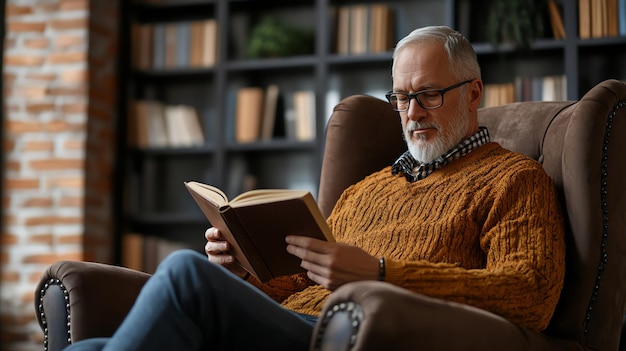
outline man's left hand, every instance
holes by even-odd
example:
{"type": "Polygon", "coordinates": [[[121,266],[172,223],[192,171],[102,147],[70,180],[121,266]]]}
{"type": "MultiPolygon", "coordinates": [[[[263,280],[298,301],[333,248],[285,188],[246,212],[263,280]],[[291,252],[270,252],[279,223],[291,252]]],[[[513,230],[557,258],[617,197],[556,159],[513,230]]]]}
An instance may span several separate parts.
{"type": "Polygon", "coordinates": [[[341,243],[329,242],[302,236],[288,236],[286,239],[288,252],[302,259],[301,267],[308,271],[307,275],[312,280],[330,290],[334,290],[346,283],[354,281],[365,280],[376,280],[378,276],[379,262],[377,258],[370,255],[358,247],[341,243]]]}

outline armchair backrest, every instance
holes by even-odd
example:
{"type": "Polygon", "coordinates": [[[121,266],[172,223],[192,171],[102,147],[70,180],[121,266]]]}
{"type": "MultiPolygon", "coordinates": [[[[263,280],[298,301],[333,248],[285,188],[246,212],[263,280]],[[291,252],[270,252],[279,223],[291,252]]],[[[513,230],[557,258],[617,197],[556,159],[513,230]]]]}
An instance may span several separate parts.
{"type": "MultiPolygon", "coordinates": [[[[576,340],[587,348],[602,350],[617,350],[626,304],[626,155],[626,83],[615,80],[607,80],[597,85],[576,102],[523,102],[481,109],[479,113],[479,124],[489,128],[491,139],[512,150],[523,153],[541,162],[544,168],[555,181],[566,217],[567,268],[565,284],[560,300],[546,335],[561,339],[576,340]]],[[[398,116],[384,101],[369,96],[359,95],[346,98],[335,109],[328,125],[318,200],[323,213],[327,216],[343,190],[372,172],[389,165],[406,149],[398,116]]]]}
{"type": "Polygon", "coordinates": [[[398,113],[393,110],[388,103],[374,97],[365,95],[355,95],[343,99],[334,109],[326,130],[326,139],[319,187],[318,203],[324,216],[328,217],[342,192],[351,185],[361,180],[366,176],[389,165],[407,149],[403,136],[398,113]]]}

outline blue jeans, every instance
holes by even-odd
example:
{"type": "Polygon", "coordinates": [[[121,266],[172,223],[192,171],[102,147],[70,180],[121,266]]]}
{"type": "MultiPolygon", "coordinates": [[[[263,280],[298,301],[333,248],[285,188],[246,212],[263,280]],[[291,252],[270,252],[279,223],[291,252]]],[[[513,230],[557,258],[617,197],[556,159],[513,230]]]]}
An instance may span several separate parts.
{"type": "Polygon", "coordinates": [[[191,250],[182,250],[173,253],[162,262],[154,275],[148,280],[127,317],[112,337],[79,341],[69,346],[65,351],[94,350],[114,351],[147,350],[245,350],[260,349],[283,350],[308,350],[315,319],[307,318],[284,308],[266,295],[220,266],[209,262],[203,255],[191,250]]]}

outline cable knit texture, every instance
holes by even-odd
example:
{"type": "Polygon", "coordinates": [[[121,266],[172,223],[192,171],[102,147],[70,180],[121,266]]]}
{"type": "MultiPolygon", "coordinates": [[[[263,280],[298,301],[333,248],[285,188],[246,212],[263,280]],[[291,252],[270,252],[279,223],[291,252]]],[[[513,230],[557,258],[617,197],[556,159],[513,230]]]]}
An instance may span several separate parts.
{"type": "MultiPolygon", "coordinates": [[[[416,183],[408,183],[402,175],[392,176],[389,166],[344,191],[328,220],[337,241],[357,245],[372,255],[386,258],[386,281],[418,293],[475,306],[492,312],[530,329],[541,330],[546,328],[554,311],[563,285],[565,265],[565,250],[562,215],[559,209],[553,182],[536,161],[504,149],[495,143],[488,143],[416,183]]],[[[300,276],[279,278],[264,286],[255,284],[283,303],[285,307],[303,313],[318,314],[330,291],[300,276]]]]}

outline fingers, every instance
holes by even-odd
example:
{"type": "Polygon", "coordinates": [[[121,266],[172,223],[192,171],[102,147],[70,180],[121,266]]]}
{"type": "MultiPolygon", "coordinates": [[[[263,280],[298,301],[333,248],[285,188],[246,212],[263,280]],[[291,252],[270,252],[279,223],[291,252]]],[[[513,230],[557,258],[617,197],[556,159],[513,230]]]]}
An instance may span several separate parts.
{"type": "Polygon", "coordinates": [[[205,252],[209,261],[215,263],[223,265],[228,264],[234,263],[235,261],[234,257],[227,252],[231,249],[229,243],[222,238],[220,233],[217,228],[212,227],[205,231],[205,237],[207,241],[205,245],[205,252]]]}
{"type": "Polygon", "coordinates": [[[307,270],[307,276],[313,281],[319,284],[325,288],[332,291],[336,290],[336,289],[347,281],[344,276],[339,276],[328,269],[323,267],[311,265],[306,265],[310,268],[305,268],[305,262],[304,261],[302,267],[307,270]]]}
{"type": "Polygon", "coordinates": [[[207,241],[219,240],[223,240],[223,238],[221,236],[221,234],[217,228],[213,227],[211,227],[205,231],[205,237],[207,241]]]}
{"type": "MultiPolygon", "coordinates": [[[[326,258],[326,254],[317,252],[305,247],[297,246],[290,244],[287,247],[287,251],[291,254],[301,259],[301,260],[311,262],[317,264],[322,264],[326,258]]],[[[308,268],[302,267],[306,269],[308,268]]]]}
{"type": "Polygon", "coordinates": [[[222,255],[208,255],[208,259],[210,262],[222,265],[226,265],[233,264],[235,261],[234,257],[230,255],[224,254],[220,254],[222,255]]]}
{"type": "Polygon", "coordinates": [[[225,253],[229,251],[230,247],[229,243],[225,241],[208,241],[205,245],[205,252],[209,255],[216,255],[225,253]]]}
{"type": "Polygon", "coordinates": [[[290,235],[285,238],[286,242],[291,245],[305,248],[309,250],[324,253],[328,252],[332,246],[328,242],[321,240],[303,236],[296,236],[290,235]]]}
{"type": "Polygon", "coordinates": [[[205,236],[207,243],[205,246],[205,252],[210,255],[211,254],[218,254],[223,253],[229,250],[230,248],[227,241],[223,240],[219,231],[217,228],[212,227],[205,231],[205,236]]]}
{"type": "Polygon", "coordinates": [[[209,261],[217,264],[224,265],[235,263],[235,258],[227,252],[229,247],[227,242],[208,242],[205,246],[205,252],[209,261]]]}
{"type": "Polygon", "coordinates": [[[287,251],[301,259],[321,264],[326,260],[325,256],[333,253],[333,244],[321,240],[300,236],[287,236],[286,241],[288,244],[287,251]]]}

